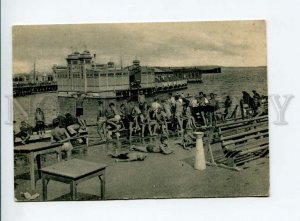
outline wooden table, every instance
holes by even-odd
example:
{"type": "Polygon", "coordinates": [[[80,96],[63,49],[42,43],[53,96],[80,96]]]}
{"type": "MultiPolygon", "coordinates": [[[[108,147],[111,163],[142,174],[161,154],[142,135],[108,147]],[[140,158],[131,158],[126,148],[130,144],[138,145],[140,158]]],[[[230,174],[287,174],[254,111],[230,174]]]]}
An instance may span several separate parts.
{"type": "Polygon", "coordinates": [[[35,166],[35,158],[37,162],[38,171],[39,179],[41,176],[41,171],[40,173],[41,165],[41,160],[40,155],[45,154],[52,153],[56,153],[57,155],[58,161],[60,161],[61,157],[61,148],[62,144],[60,143],[43,142],[39,142],[37,143],[33,143],[14,147],[14,154],[18,154],[27,156],[29,160],[30,172],[31,185],[31,189],[34,190],[36,189],[35,166]]]}
{"type": "Polygon", "coordinates": [[[101,199],[105,199],[105,170],[107,166],[104,164],[90,162],[78,159],[74,159],[62,162],[41,169],[42,180],[43,186],[43,200],[46,201],[47,199],[47,186],[49,181],[52,180],[59,181],[70,185],[70,189],[72,200],[76,200],[77,196],[77,186],[79,183],[98,176],[100,181],[101,185],[100,185],[101,199]]]}

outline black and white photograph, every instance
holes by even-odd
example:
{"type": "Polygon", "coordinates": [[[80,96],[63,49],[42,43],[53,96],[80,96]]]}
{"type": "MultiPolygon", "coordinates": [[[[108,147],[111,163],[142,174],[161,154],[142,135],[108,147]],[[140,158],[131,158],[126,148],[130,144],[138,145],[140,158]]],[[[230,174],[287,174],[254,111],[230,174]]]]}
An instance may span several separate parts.
{"type": "Polygon", "coordinates": [[[265,20],[237,20],[235,21],[123,23],[32,25],[17,25],[12,28],[13,52],[13,114],[14,196],[16,202],[125,200],[138,199],[213,198],[269,196],[269,130],[267,68],[266,25],[265,20]]]}

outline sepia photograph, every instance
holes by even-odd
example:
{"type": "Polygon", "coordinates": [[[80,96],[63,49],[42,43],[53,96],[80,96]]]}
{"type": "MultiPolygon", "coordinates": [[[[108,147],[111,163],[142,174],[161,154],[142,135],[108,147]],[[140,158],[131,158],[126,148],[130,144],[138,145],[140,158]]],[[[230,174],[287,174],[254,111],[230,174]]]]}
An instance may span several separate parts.
{"type": "Polygon", "coordinates": [[[235,197],[268,197],[270,185],[269,177],[269,133],[266,24],[264,20],[127,23],[28,25],[18,25],[12,27],[13,73],[12,77],[13,87],[14,197],[17,202],[118,200],[235,197]]]}

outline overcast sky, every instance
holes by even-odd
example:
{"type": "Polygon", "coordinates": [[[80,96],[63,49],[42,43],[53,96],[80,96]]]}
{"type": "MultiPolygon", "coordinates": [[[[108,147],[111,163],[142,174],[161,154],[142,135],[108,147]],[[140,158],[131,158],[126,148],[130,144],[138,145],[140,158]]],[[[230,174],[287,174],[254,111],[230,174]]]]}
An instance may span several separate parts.
{"type": "Polygon", "coordinates": [[[199,22],[177,23],[156,23],[122,24],[56,25],[32,26],[17,26],[13,28],[13,53],[14,73],[27,72],[32,71],[35,58],[37,71],[50,71],[53,64],[65,65],[65,59],[68,54],[75,50],[81,52],[87,48],[93,54],[97,54],[97,63],[105,63],[109,61],[113,61],[119,65],[122,56],[123,66],[129,65],[135,57],[141,60],[141,65],[164,66],[220,65],[223,66],[266,66],[266,29],[264,21],[228,21],[226,22],[199,22]]]}

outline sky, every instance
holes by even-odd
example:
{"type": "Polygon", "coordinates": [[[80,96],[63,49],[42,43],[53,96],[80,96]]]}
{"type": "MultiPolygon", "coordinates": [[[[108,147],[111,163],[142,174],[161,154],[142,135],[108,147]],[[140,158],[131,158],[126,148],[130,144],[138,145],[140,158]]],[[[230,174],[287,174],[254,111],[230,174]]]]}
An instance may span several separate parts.
{"type": "Polygon", "coordinates": [[[260,20],[256,21],[231,21],[209,22],[183,22],[161,23],[93,24],[59,25],[41,25],[13,26],[13,73],[25,73],[33,70],[34,61],[36,61],[36,70],[42,72],[51,72],[52,64],[65,65],[67,55],[75,51],[81,52],[87,49],[93,54],[96,54],[96,63],[106,63],[111,60],[118,65],[122,64],[124,66],[130,65],[136,57],[141,61],[141,65],[154,66],[204,66],[209,65],[246,67],[253,66],[266,66],[267,62],[266,49],[266,26],[264,21],[260,20]]]}

